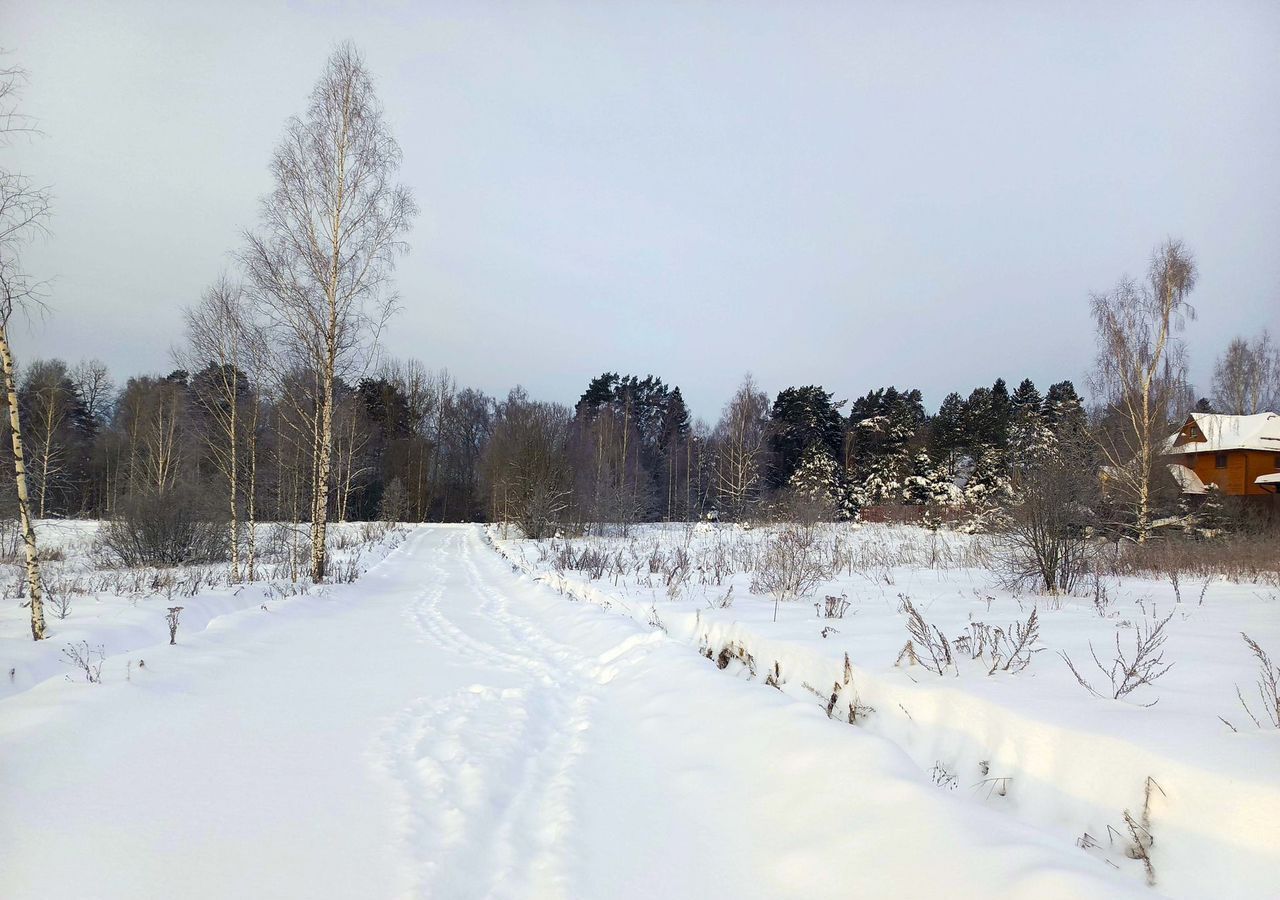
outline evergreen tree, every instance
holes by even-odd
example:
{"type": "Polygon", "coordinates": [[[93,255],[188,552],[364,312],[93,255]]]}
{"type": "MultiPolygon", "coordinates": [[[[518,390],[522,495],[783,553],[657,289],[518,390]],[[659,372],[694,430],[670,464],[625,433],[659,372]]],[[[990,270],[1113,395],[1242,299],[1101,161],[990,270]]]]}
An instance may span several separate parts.
{"type": "Polygon", "coordinates": [[[1044,423],[1043,402],[1031,379],[1025,379],[1011,397],[1011,411],[1007,444],[1007,460],[1013,477],[1017,478],[1017,473],[1043,459],[1053,443],[1054,434],[1044,423]]]}
{"type": "Polygon", "coordinates": [[[963,489],[964,501],[978,522],[984,520],[1008,500],[1012,493],[1004,453],[999,448],[987,447],[976,457],[963,489]]]}
{"type": "Polygon", "coordinates": [[[911,458],[911,473],[907,478],[903,496],[906,503],[929,508],[957,506],[963,499],[962,493],[956,485],[946,466],[937,462],[927,450],[921,448],[911,458]]]}
{"type": "Polygon", "coordinates": [[[991,389],[991,433],[987,443],[999,448],[1005,447],[1012,413],[1012,402],[1004,378],[998,378],[991,389]]]}
{"type": "Polygon", "coordinates": [[[838,518],[850,518],[856,515],[857,508],[851,501],[841,476],[840,469],[834,457],[825,446],[816,443],[810,445],[803,453],[800,461],[790,478],[788,484],[799,498],[820,505],[832,516],[838,518]]]}
{"type": "Polygon", "coordinates": [[[912,469],[910,449],[925,421],[922,398],[918,390],[899,391],[894,387],[872,391],[855,401],[851,409],[849,423],[853,443],[854,471],[853,479],[858,488],[859,499],[866,504],[903,502],[904,487],[912,469]]]}
{"type": "Polygon", "coordinates": [[[974,389],[964,403],[961,420],[961,445],[966,455],[973,458],[981,448],[993,445],[995,430],[995,417],[990,388],[980,387],[974,389]]]}
{"type": "Polygon", "coordinates": [[[823,390],[821,386],[811,386],[785,388],[776,398],[771,411],[773,462],[771,481],[775,486],[786,485],[800,463],[801,457],[810,446],[817,445],[827,451],[834,460],[839,455],[843,441],[843,423],[836,404],[832,403],[832,394],[823,390]]]}
{"type": "Polygon", "coordinates": [[[1031,379],[1024,379],[1019,385],[1010,398],[1011,420],[1026,419],[1033,415],[1037,418],[1042,418],[1042,398],[1031,379]]]}
{"type": "Polygon", "coordinates": [[[946,396],[937,413],[931,421],[930,446],[934,457],[954,467],[956,458],[965,446],[965,403],[958,393],[952,392],[946,396]]]}
{"type": "Polygon", "coordinates": [[[577,485],[580,494],[591,499],[597,520],[629,521],[635,515],[650,519],[673,515],[675,503],[674,479],[677,475],[674,454],[683,446],[690,429],[690,415],[678,388],[670,388],[658,377],[605,373],[592,379],[575,408],[575,436],[570,441],[580,477],[593,483],[577,485]]]}
{"type": "Polygon", "coordinates": [[[1083,401],[1077,393],[1072,382],[1067,379],[1052,385],[1046,393],[1043,405],[1043,419],[1046,425],[1056,433],[1077,432],[1086,425],[1086,417],[1083,401]]]}

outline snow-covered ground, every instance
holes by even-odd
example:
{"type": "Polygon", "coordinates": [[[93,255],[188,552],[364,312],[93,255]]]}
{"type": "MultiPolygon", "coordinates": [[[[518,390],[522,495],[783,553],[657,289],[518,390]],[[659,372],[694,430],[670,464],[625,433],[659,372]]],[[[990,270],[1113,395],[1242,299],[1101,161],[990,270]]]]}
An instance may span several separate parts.
{"type": "Polygon", "coordinates": [[[841,570],[805,601],[778,604],[752,593],[753,573],[776,530],[703,525],[639,527],[620,537],[530,542],[493,537],[512,562],[567,595],[625,613],[710,657],[739,679],[776,686],[790,699],[847,724],[852,714],[858,733],[874,735],[912,763],[916,776],[956,805],[981,808],[1026,825],[1128,884],[1153,880],[1157,892],[1178,897],[1275,897],[1280,893],[1280,731],[1269,726],[1256,687],[1260,669],[1240,633],[1245,633],[1280,657],[1280,591],[1274,579],[1240,583],[1214,579],[1102,578],[1080,597],[1049,597],[1005,591],[984,561],[983,539],[900,526],[831,526],[821,530],[824,551],[842,560],[841,570]],[[1117,701],[1090,648],[1109,669],[1119,644],[1132,657],[1136,626],[1147,627],[1172,613],[1162,654],[1168,672],[1117,701]],[[953,639],[964,634],[976,648],[980,622],[1012,631],[1034,611],[1040,628],[1036,651],[1022,672],[990,672],[992,655],[976,660],[953,639]],[[908,640],[906,602],[951,641],[958,662],[938,674],[899,656],[908,640]],[[1102,697],[1092,695],[1076,680],[1061,654],[1065,653],[1102,697]],[[1265,727],[1259,728],[1239,704],[1237,685],[1265,727]],[[828,596],[836,612],[847,605],[841,618],[824,617],[828,596]]]}
{"type": "MultiPolygon", "coordinates": [[[[1277,642],[1273,588],[1211,584],[1202,608],[1186,598],[1167,652],[1179,665],[1152,689],[1162,701],[1153,708],[1090,698],[1048,651],[1019,675],[983,676],[968,665],[946,678],[891,665],[905,639],[896,593],[909,592],[948,632],[978,608],[989,621],[1012,620],[1019,600],[985,588],[981,572],[900,565],[839,581],[852,605],[843,620],[818,620],[806,602],[784,606],[775,625],[770,602],[749,596],[749,575],[722,573],[720,586],[689,580],[670,593],[656,574],[594,579],[579,570],[554,571],[551,544],[506,540],[477,526],[424,526],[391,533],[363,555],[368,568],[356,581],[285,597],[280,589],[213,587],[186,598],[177,646],[168,646],[168,594],[101,597],[51,621],[51,640],[33,646],[15,599],[0,619],[0,665],[17,670],[0,705],[0,896],[9,897],[756,897],[936,897],[1267,896],[1277,859],[1277,740],[1238,720],[1231,681],[1251,684],[1250,664],[1226,632],[1243,626],[1265,645],[1277,642]],[[1140,864],[1124,856],[1123,808],[1141,816],[1143,781],[1150,774],[1163,789],[1148,809],[1157,888],[1145,888],[1140,864]],[[79,639],[106,648],[100,683],[91,684],[59,661],[61,648],[79,639]],[[858,691],[858,728],[828,716],[817,695],[842,682],[845,650],[851,656],[852,686],[839,688],[842,705],[858,691]],[[722,670],[698,650],[717,658],[730,640],[739,656],[722,670]],[[1074,841],[1086,829],[1102,846],[1082,851],[1074,841]],[[775,660],[781,691],[762,686],[775,660]],[[734,603],[707,609],[733,583],[734,603]]],[[[1146,592],[1163,607],[1160,584],[1115,585],[1117,618],[1100,618],[1085,601],[1040,602],[1045,644],[1074,652],[1116,625],[1146,592]]],[[[643,529],[645,544],[711,543],[733,531],[643,529]]],[[[66,566],[96,574],[82,555],[86,535],[69,535],[66,566]]],[[[852,541],[897,540],[899,532],[864,529],[852,541]]]]}

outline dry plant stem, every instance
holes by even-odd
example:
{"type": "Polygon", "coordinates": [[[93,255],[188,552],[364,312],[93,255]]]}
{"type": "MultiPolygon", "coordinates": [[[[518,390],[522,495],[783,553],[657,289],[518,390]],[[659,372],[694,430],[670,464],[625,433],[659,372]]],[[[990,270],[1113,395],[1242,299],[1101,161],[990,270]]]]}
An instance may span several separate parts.
{"type": "MultiPolygon", "coordinates": [[[[1255,641],[1242,631],[1241,636],[1258,661],[1260,671],[1257,686],[1263,713],[1263,718],[1267,719],[1273,728],[1280,728],[1280,667],[1273,662],[1266,651],[1255,641]]],[[[1236,690],[1240,703],[1257,727],[1262,728],[1262,723],[1249,706],[1238,684],[1236,690]]]]}

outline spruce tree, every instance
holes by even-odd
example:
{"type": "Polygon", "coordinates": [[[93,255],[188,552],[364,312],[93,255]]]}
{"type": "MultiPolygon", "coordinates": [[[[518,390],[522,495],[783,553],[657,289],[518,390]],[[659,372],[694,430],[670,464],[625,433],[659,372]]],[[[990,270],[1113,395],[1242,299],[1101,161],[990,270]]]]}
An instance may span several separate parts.
{"type": "Polygon", "coordinates": [[[833,460],[839,457],[843,442],[843,422],[836,404],[832,403],[832,394],[815,385],[787,388],[778,394],[771,411],[773,462],[771,481],[776,486],[786,485],[797,468],[806,449],[816,444],[826,449],[833,460]]]}
{"type": "Polygon", "coordinates": [[[1011,414],[1011,419],[1015,420],[1033,415],[1039,419],[1042,415],[1042,398],[1031,379],[1024,379],[1019,385],[1010,398],[1011,414]]]}
{"type": "Polygon", "coordinates": [[[831,516],[837,518],[850,518],[856,515],[856,506],[852,503],[840,473],[840,469],[834,457],[824,445],[815,442],[803,452],[799,463],[790,478],[788,484],[798,498],[820,505],[831,516]]]}
{"type": "Polygon", "coordinates": [[[945,463],[953,469],[965,444],[965,418],[964,401],[958,393],[952,392],[944,400],[937,413],[930,422],[930,447],[934,458],[945,463]]]}
{"type": "Polygon", "coordinates": [[[1056,433],[1076,432],[1086,425],[1086,417],[1083,401],[1077,393],[1072,382],[1067,380],[1053,384],[1047,391],[1043,405],[1043,418],[1046,425],[1056,433]]]}

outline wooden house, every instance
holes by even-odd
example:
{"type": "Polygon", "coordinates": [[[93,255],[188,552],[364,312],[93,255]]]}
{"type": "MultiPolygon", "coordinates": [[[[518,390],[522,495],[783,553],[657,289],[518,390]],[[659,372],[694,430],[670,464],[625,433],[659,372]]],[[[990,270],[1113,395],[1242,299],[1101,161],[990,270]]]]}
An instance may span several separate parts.
{"type": "Polygon", "coordinates": [[[1208,484],[1216,484],[1223,496],[1264,497],[1280,491],[1280,415],[1270,412],[1245,416],[1193,413],[1179,430],[1168,439],[1164,453],[1169,469],[1185,494],[1203,494],[1208,484]]]}

